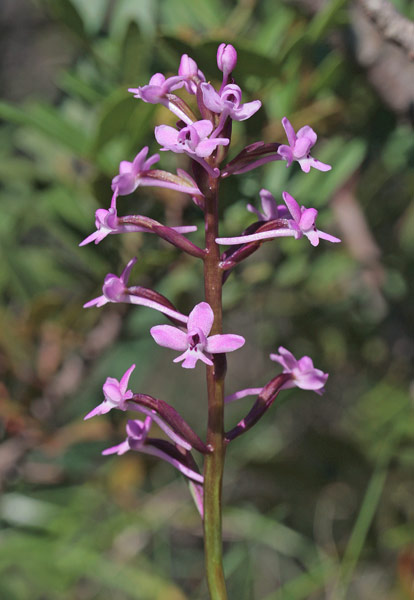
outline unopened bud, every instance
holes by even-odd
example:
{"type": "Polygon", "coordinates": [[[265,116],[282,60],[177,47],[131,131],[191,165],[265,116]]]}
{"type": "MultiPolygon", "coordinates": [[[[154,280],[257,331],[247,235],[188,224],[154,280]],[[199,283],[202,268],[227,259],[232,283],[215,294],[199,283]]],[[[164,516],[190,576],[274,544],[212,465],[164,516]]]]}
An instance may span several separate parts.
{"type": "Polygon", "coordinates": [[[237,63],[237,53],[234,47],[230,44],[221,43],[219,47],[217,53],[217,63],[218,67],[224,74],[226,76],[233,71],[237,63]]]}
{"type": "Polygon", "coordinates": [[[198,67],[196,62],[186,54],[182,55],[178,71],[178,74],[183,77],[189,78],[194,77],[198,75],[198,67]]]}

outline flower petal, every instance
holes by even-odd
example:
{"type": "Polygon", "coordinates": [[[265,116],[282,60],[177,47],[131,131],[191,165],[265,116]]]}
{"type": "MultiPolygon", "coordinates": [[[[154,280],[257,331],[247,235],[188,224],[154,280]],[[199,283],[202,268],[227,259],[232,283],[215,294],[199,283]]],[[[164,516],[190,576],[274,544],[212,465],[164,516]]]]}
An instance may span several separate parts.
{"type": "Polygon", "coordinates": [[[324,373],[318,369],[313,369],[306,373],[295,375],[294,380],[297,386],[302,389],[309,390],[321,390],[324,386],[328,378],[328,374],[324,373]]]}
{"type": "Polygon", "coordinates": [[[182,365],[181,366],[186,369],[195,368],[197,362],[199,358],[196,352],[192,352],[191,350],[187,350],[184,354],[179,357],[178,357],[172,362],[176,362],[183,361],[182,365]]]}
{"type": "Polygon", "coordinates": [[[187,328],[188,326],[188,331],[192,331],[195,329],[200,329],[206,337],[210,333],[214,320],[214,314],[212,309],[207,302],[202,302],[197,304],[189,314],[187,328]]]}
{"type": "Polygon", "coordinates": [[[202,139],[206,137],[212,132],[213,128],[213,124],[209,120],[205,119],[203,120],[197,121],[192,124],[192,125],[201,139],[202,139]]]}
{"type": "Polygon", "coordinates": [[[129,379],[136,366],[134,363],[129,369],[125,372],[120,381],[120,389],[123,395],[124,393],[125,395],[128,385],[129,379]]]}
{"type": "Polygon", "coordinates": [[[230,113],[233,119],[238,121],[242,121],[247,119],[254,115],[260,108],[262,104],[260,100],[255,100],[250,102],[242,104],[239,108],[231,110],[230,113]]]}
{"type": "Polygon", "coordinates": [[[319,236],[317,231],[315,230],[311,230],[306,232],[305,233],[306,237],[308,238],[311,244],[311,245],[315,247],[319,245],[319,236]]]}
{"type": "Polygon", "coordinates": [[[228,145],[230,141],[226,138],[215,138],[211,139],[206,139],[199,142],[197,146],[195,151],[196,155],[202,158],[209,157],[218,145],[228,145]]]}
{"type": "Polygon", "coordinates": [[[332,169],[332,165],[326,164],[312,157],[309,157],[310,165],[311,166],[316,169],[320,171],[324,172],[328,171],[332,169]]]}
{"type": "Polygon", "coordinates": [[[160,145],[169,148],[174,147],[177,143],[178,131],[174,128],[170,126],[164,125],[159,126],[155,127],[154,134],[157,141],[160,145]]]}
{"type": "Polygon", "coordinates": [[[206,350],[211,353],[223,353],[235,351],[243,346],[245,342],[245,340],[242,336],[234,334],[218,334],[207,338],[206,350]]]}
{"type": "Polygon", "coordinates": [[[317,233],[320,239],[325,239],[323,240],[329,241],[333,243],[337,243],[341,242],[341,239],[338,238],[327,233],[317,230],[317,233]]]}
{"type": "Polygon", "coordinates": [[[311,147],[311,142],[307,137],[303,137],[299,139],[297,139],[297,140],[294,147],[294,154],[296,158],[306,157],[311,147]]]}
{"type": "Polygon", "coordinates": [[[295,136],[299,139],[307,138],[308,139],[310,143],[310,147],[311,147],[316,143],[317,139],[317,135],[313,129],[309,126],[305,126],[301,128],[300,128],[295,136]]]}
{"type": "Polygon", "coordinates": [[[298,359],[297,363],[299,368],[301,372],[305,372],[315,368],[314,367],[313,360],[308,356],[303,356],[302,358],[298,359]]]}
{"type": "Polygon", "coordinates": [[[285,117],[282,120],[282,125],[286,133],[287,138],[289,143],[289,145],[293,147],[296,141],[296,135],[292,125],[291,124],[289,120],[285,117]]]}
{"type": "Polygon", "coordinates": [[[200,87],[203,95],[203,101],[206,107],[213,112],[217,113],[221,113],[224,107],[223,101],[220,96],[216,91],[211,84],[207,83],[202,83],[200,87]]]}
{"type": "Polygon", "coordinates": [[[274,197],[269,190],[263,189],[260,190],[259,195],[260,195],[263,212],[267,220],[277,219],[279,214],[278,207],[276,201],[274,197]]]}
{"type": "Polygon", "coordinates": [[[271,360],[278,362],[285,368],[290,371],[297,367],[297,361],[293,354],[281,345],[278,349],[279,354],[271,354],[270,356],[271,360]]]}
{"type": "Polygon", "coordinates": [[[248,211],[256,215],[257,216],[259,221],[265,221],[267,218],[268,217],[264,214],[263,214],[251,204],[249,202],[246,207],[248,211]]]}
{"type": "Polygon", "coordinates": [[[110,301],[103,295],[89,301],[82,306],[86,308],[94,306],[100,307],[104,305],[110,301]]]}
{"type": "MultiPolygon", "coordinates": [[[[141,171],[149,150],[148,146],[144,146],[140,151],[135,157],[132,163],[132,169],[134,173],[134,175],[136,175],[141,171]]],[[[121,169],[119,173],[122,173],[121,169]]]]}
{"type": "Polygon", "coordinates": [[[302,215],[300,207],[298,203],[288,192],[284,191],[283,191],[282,195],[285,202],[292,216],[296,223],[299,223],[302,215]]]}
{"type": "Polygon", "coordinates": [[[299,224],[300,228],[302,231],[306,231],[312,228],[314,225],[318,212],[315,208],[304,209],[303,211],[300,218],[299,224]]]}
{"type": "Polygon", "coordinates": [[[97,406],[84,417],[84,420],[87,420],[97,415],[100,415],[108,413],[111,409],[112,408],[110,404],[105,401],[103,402],[97,406]]]}
{"type": "Polygon", "coordinates": [[[121,455],[125,453],[131,449],[127,440],[115,446],[106,449],[102,451],[102,455],[107,455],[116,454],[121,455]]]}
{"type": "Polygon", "coordinates": [[[133,257],[128,263],[124,269],[120,277],[120,278],[126,287],[128,282],[128,281],[131,271],[133,267],[137,261],[137,257],[133,257]]]}
{"type": "Polygon", "coordinates": [[[280,145],[277,151],[277,154],[281,156],[283,159],[287,161],[287,166],[290,166],[293,160],[293,152],[291,148],[289,146],[285,145],[280,145]]]}
{"type": "Polygon", "coordinates": [[[188,345],[186,333],[177,328],[170,325],[159,325],[151,328],[150,333],[153,338],[158,345],[180,351],[186,350],[188,345]]]}

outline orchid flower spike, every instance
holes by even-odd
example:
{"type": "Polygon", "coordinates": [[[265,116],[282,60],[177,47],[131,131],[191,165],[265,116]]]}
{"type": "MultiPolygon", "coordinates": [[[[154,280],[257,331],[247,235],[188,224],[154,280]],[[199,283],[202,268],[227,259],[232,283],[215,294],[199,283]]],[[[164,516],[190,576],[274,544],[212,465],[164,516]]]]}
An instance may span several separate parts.
{"type": "Polygon", "coordinates": [[[315,368],[312,359],[308,356],[304,356],[299,359],[295,358],[292,353],[285,348],[281,346],[278,348],[279,354],[270,354],[270,359],[282,365],[283,369],[283,373],[288,373],[292,375],[292,379],[287,382],[283,387],[284,389],[296,387],[306,390],[312,390],[321,395],[324,391],[324,387],[329,375],[321,370],[315,368]]]}
{"type": "Polygon", "coordinates": [[[134,363],[124,374],[120,380],[110,377],[107,378],[103,386],[104,401],[87,414],[84,418],[84,421],[94,416],[108,413],[111,409],[116,408],[123,411],[127,410],[127,402],[133,397],[133,392],[127,389],[131,374],[134,370],[136,365],[134,363]]]}
{"type": "Polygon", "coordinates": [[[258,210],[251,204],[247,204],[247,210],[257,215],[259,221],[270,221],[279,219],[283,219],[288,217],[289,213],[285,205],[278,205],[274,197],[269,190],[263,188],[259,193],[261,199],[262,213],[258,210]]]}
{"type": "Polygon", "coordinates": [[[152,417],[147,417],[145,421],[135,420],[128,420],[126,427],[127,438],[118,445],[103,450],[102,455],[109,455],[114,454],[121,455],[130,450],[137,451],[155,456],[164,460],[172,465],[188,478],[199,483],[203,483],[203,476],[184,464],[185,457],[181,456],[175,445],[169,443],[162,440],[148,439],[148,434],[152,424],[152,417]],[[157,446],[161,443],[161,448],[157,446]]]}
{"type": "Polygon", "coordinates": [[[183,353],[173,361],[178,362],[183,361],[182,368],[194,368],[199,359],[206,364],[211,366],[213,364],[212,357],[213,354],[230,352],[240,348],[245,344],[245,339],[241,336],[233,334],[219,334],[208,337],[212,327],[214,319],[214,314],[212,309],[209,304],[205,302],[201,302],[195,306],[188,317],[187,332],[169,325],[163,325],[152,327],[150,332],[156,343],[162,346],[183,352],[183,353]]]}
{"type": "Polygon", "coordinates": [[[310,126],[303,126],[296,134],[288,118],[284,117],[282,120],[282,124],[285,130],[288,139],[289,145],[280,145],[277,152],[283,159],[287,161],[287,167],[295,160],[299,163],[303,172],[309,173],[311,167],[321,171],[327,171],[331,170],[331,166],[313,158],[310,154],[310,150],[317,141],[317,135],[310,126]]]}
{"type": "Polygon", "coordinates": [[[301,208],[297,202],[288,192],[284,191],[282,195],[291,215],[293,218],[288,220],[289,229],[293,230],[296,240],[305,235],[313,246],[318,246],[320,238],[334,243],[338,243],[342,241],[338,238],[322,231],[318,230],[315,225],[315,221],[318,214],[317,210],[313,208],[306,208],[302,205],[301,208]]]}
{"type": "Polygon", "coordinates": [[[193,95],[197,93],[197,86],[199,82],[205,82],[205,77],[201,70],[198,67],[196,62],[185,53],[181,58],[179,67],[178,71],[178,75],[182,77],[184,81],[184,85],[188,93],[193,95]]]}

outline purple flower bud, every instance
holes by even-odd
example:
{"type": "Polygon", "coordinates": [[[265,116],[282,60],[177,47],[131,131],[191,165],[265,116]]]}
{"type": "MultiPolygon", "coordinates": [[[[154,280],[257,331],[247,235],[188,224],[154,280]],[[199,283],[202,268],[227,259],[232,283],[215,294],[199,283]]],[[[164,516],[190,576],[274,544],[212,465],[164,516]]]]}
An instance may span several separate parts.
{"type": "Polygon", "coordinates": [[[193,95],[197,93],[197,83],[205,81],[205,76],[199,68],[196,62],[186,54],[182,55],[178,71],[178,75],[184,79],[184,84],[187,92],[193,95]]]}
{"type": "Polygon", "coordinates": [[[223,43],[218,47],[217,56],[217,63],[219,70],[223,72],[225,78],[233,71],[237,63],[237,53],[234,47],[230,44],[223,43]]]}

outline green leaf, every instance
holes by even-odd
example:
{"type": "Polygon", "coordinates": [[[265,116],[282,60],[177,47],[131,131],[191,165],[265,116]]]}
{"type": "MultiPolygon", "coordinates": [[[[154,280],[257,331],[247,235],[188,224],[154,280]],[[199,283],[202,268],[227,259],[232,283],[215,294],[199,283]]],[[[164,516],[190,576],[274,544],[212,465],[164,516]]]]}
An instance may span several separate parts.
{"type": "Polygon", "coordinates": [[[124,89],[120,89],[112,94],[102,106],[97,128],[97,132],[92,144],[92,154],[102,151],[103,146],[122,136],[128,135],[128,146],[133,149],[145,136],[153,128],[153,121],[152,117],[157,107],[154,105],[141,102],[136,99],[124,89]]]}
{"type": "Polygon", "coordinates": [[[47,0],[47,5],[53,17],[58,20],[78,38],[83,41],[89,40],[84,24],[83,19],[71,0],[47,0]]]}
{"type": "Polygon", "coordinates": [[[204,31],[216,27],[221,27],[226,17],[226,11],[223,7],[223,3],[218,0],[197,0],[197,3],[192,0],[168,0],[168,2],[161,3],[161,24],[167,28],[188,26],[200,31],[204,31]]]}
{"type": "Polygon", "coordinates": [[[130,22],[123,38],[121,49],[121,60],[123,80],[127,82],[130,86],[134,84],[138,77],[142,77],[142,73],[145,72],[148,61],[152,55],[151,50],[151,44],[148,39],[144,36],[139,27],[135,22],[130,22]]]}
{"type": "Polygon", "coordinates": [[[293,196],[301,203],[311,204],[317,207],[324,205],[337,189],[341,187],[360,166],[365,156],[366,152],[367,142],[361,138],[355,138],[349,141],[345,142],[339,138],[329,140],[319,151],[317,145],[313,151],[313,156],[324,162],[332,165],[332,170],[328,172],[320,172],[313,168],[309,174],[304,174],[300,171],[297,171],[293,179],[289,185],[293,196]]]}
{"type": "Polygon", "coordinates": [[[320,40],[325,35],[326,31],[334,25],[338,24],[341,10],[347,5],[348,0],[329,0],[321,9],[317,11],[307,28],[306,37],[309,42],[313,44],[320,40]]]}
{"type": "Polygon", "coordinates": [[[78,155],[83,156],[87,155],[88,142],[86,133],[71,122],[65,120],[57,109],[52,106],[38,104],[22,109],[15,107],[5,102],[0,102],[0,118],[21,125],[26,125],[35,128],[58,142],[78,155]]]}

